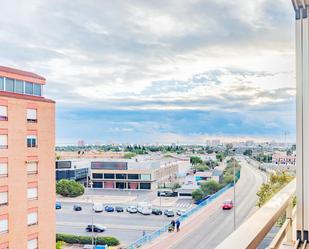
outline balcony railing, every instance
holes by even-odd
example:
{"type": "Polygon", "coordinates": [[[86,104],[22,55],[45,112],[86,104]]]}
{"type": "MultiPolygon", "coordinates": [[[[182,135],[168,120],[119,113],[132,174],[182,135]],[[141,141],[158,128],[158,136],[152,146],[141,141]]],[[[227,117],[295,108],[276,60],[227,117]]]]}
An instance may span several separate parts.
{"type": "Polygon", "coordinates": [[[279,248],[283,243],[290,246],[297,244],[293,240],[293,231],[292,227],[295,220],[295,208],[293,211],[293,200],[296,190],[296,180],[293,180],[255,213],[219,245],[216,249],[222,249],[231,248],[231,244],[234,248],[243,249],[247,248],[249,249],[258,247],[271,229],[282,215],[286,214],[286,219],[285,221],[269,246],[268,249],[274,249],[279,248]]]}

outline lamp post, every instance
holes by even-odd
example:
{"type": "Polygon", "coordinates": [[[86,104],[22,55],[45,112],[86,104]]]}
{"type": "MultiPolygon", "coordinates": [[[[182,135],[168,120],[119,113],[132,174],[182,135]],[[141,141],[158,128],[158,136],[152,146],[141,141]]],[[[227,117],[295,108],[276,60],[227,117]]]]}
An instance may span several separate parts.
{"type": "Polygon", "coordinates": [[[236,229],[236,188],[235,190],[236,186],[236,160],[234,157],[233,166],[233,172],[234,176],[233,183],[233,202],[234,204],[233,215],[234,224],[233,228],[234,226],[234,232],[236,229]]]}
{"type": "MultiPolygon", "coordinates": [[[[93,212],[94,212],[92,209],[91,216],[91,224],[92,240],[92,248],[94,245],[94,221],[93,212]]],[[[93,195],[93,183],[92,178],[89,183],[91,188],[91,194],[92,208],[94,204],[93,195]]]]}

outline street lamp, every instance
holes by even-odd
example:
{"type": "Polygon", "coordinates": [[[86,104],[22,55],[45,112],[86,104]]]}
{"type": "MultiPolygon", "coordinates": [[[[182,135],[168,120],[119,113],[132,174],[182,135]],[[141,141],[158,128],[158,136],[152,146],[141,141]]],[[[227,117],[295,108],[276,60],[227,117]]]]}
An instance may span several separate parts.
{"type": "MultiPolygon", "coordinates": [[[[92,240],[92,248],[94,245],[94,221],[93,212],[94,212],[92,209],[91,216],[91,224],[92,240]]],[[[89,183],[91,188],[91,194],[92,208],[94,204],[93,195],[93,183],[92,178],[89,183]]]]}
{"type": "Polygon", "coordinates": [[[233,181],[233,201],[234,205],[233,212],[233,228],[235,232],[236,228],[236,162],[235,153],[235,149],[233,149],[234,160],[233,161],[233,176],[234,174],[233,181]]]}

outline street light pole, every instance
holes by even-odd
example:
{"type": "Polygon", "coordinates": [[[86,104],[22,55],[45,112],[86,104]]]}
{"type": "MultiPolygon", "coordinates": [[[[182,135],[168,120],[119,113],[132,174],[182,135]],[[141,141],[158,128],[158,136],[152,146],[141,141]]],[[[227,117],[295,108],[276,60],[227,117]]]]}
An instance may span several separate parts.
{"type": "Polygon", "coordinates": [[[233,199],[234,206],[233,210],[234,226],[234,232],[236,229],[236,188],[235,190],[236,186],[236,174],[235,176],[236,170],[235,171],[236,165],[236,160],[234,157],[233,168],[233,172],[234,176],[233,183],[233,197],[234,201],[233,199]]]}
{"type": "MultiPolygon", "coordinates": [[[[94,245],[94,219],[93,214],[94,210],[92,210],[91,215],[91,224],[92,240],[92,248],[94,245]]],[[[91,193],[92,207],[92,209],[94,204],[93,195],[93,182],[94,181],[90,180],[90,183],[89,183],[91,187],[91,193]]]]}

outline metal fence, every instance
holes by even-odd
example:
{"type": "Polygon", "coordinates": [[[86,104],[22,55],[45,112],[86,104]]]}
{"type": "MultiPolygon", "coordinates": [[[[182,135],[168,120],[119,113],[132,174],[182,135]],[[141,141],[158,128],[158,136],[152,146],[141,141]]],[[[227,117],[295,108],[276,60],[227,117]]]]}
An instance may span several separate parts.
{"type": "MultiPolygon", "coordinates": [[[[233,186],[233,183],[230,183],[220,190],[204,201],[200,203],[200,204],[189,210],[177,219],[181,222],[184,221],[190,217],[195,213],[205,206],[212,202],[214,200],[233,186]]],[[[125,248],[126,249],[135,249],[140,247],[152,241],[160,236],[164,233],[168,231],[170,224],[168,224],[153,233],[144,236],[125,248]]],[[[240,173],[241,172],[237,172],[238,177],[239,179],[240,173]]]]}

